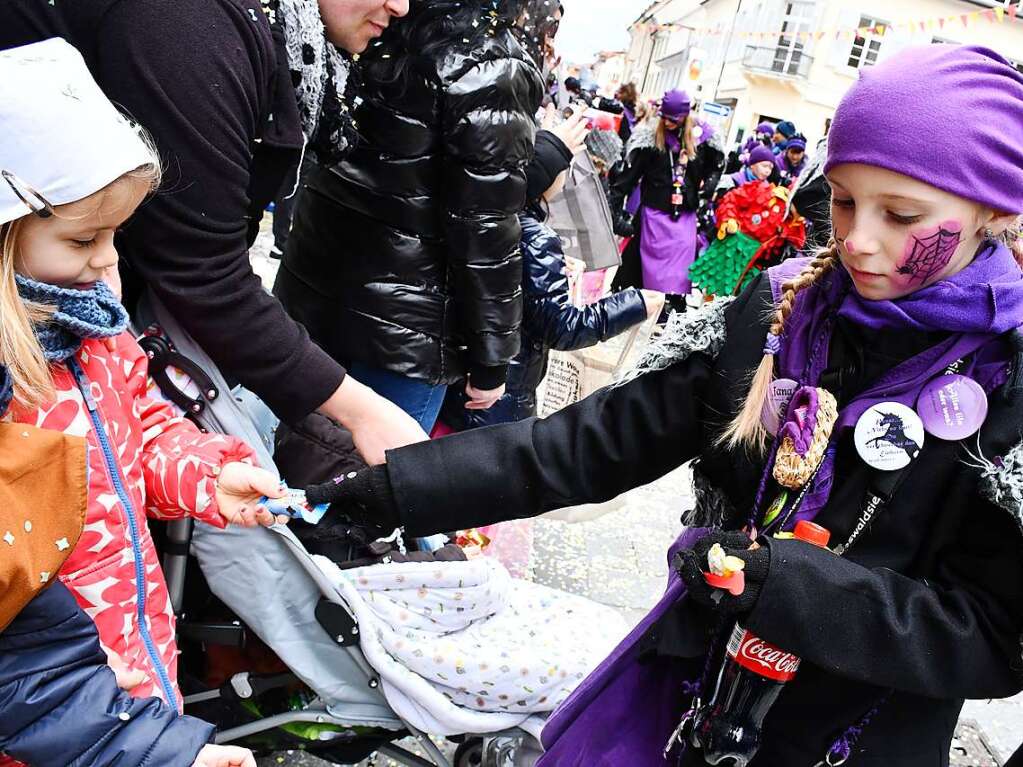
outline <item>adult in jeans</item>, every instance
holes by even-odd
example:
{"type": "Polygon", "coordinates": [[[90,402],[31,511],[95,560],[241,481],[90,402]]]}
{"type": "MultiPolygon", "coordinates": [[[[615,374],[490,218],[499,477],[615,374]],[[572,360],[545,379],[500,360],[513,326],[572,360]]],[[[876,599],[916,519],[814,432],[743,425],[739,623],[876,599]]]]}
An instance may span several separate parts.
{"type": "Polygon", "coordinates": [[[366,383],[410,413],[426,431],[434,425],[448,385],[466,377],[469,407],[488,408],[503,394],[509,362],[517,352],[522,311],[518,213],[525,204],[525,168],[534,154],[535,115],[544,93],[539,65],[560,16],[558,0],[508,0],[495,6],[480,0],[423,0],[360,59],[365,79],[356,120],[366,139],[342,162],[320,168],[306,179],[275,291],[292,316],[306,326],[319,344],[366,383]]]}
{"type": "Polygon", "coordinates": [[[46,3],[35,0],[8,0],[0,5],[0,49],[60,36],[79,49],[106,95],[151,130],[167,169],[162,191],[142,207],[120,236],[118,248],[128,266],[125,276],[126,303],[130,306],[146,284],[227,375],[259,395],[283,421],[294,424],[317,409],[351,429],[356,446],[369,462],[382,462],[385,450],[426,437],[412,419],[350,376],[331,356],[320,350],[262,287],[247,258],[263,212],[308,143],[308,151],[330,161],[341,157],[355,135],[347,105],[353,96],[346,87],[349,55],[362,51],[408,8],[408,0],[177,0],[171,3],[124,0],[46,3]]]}

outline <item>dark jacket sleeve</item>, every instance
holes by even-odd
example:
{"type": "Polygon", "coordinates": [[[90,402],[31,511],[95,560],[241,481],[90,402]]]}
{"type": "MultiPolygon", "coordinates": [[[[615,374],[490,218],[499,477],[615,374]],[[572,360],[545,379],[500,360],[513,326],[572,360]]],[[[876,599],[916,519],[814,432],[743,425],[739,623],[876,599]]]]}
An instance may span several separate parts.
{"type": "Polygon", "coordinates": [[[105,17],[99,33],[97,76],[109,97],[124,108],[154,136],[166,169],[161,191],[143,205],[123,233],[123,249],[132,266],[194,338],[224,371],[261,397],[282,418],[293,423],[323,404],[341,383],[345,371],[312,343],[307,334],[263,288],[248,261],[250,163],[268,103],[269,83],[273,80],[272,43],[266,22],[245,12],[244,3],[203,0],[183,0],[174,3],[120,2],[105,17]]]}
{"type": "Polygon", "coordinates": [[[698,454],[703,432],[703,394],[713,378],[711,359],[701,353],[661,371],[648,373],[624,385],[604,389],[546,419],[533,419],[471,431],[387,453],[387,465],[398,508],[410,535],[474,527],[517,518],[531,517],[556,508],[606,501],[627,490],[652,482],[698,454]]]}
{"type": "Polygon", "coordinates": [[[565,264],[560,238],[534,219],[523,217],[523,256],[525,260],[525,282],[524,327],[530,337],[541,339],[548,347],[564,351],[588,348],[619,334],[646,319],[646,306],[641,291],[634,289],[624,290],[583,308],[574,307],[570,300],[568,280],[564,273],[565,264]]]}
{"type": "Polygon", "coordinates": [[[0,751],[28,764],[88,767],[159,765],[189,767],[202,747],[213,739],[214,727],[202,721],[182,716],[156,698],[134,699],[118,688],[98,641],[95,627],[63,585],[58,582],[31,601],[0,637],[0,751]]]}
{"type": "Polygon", "coordinates": [[[1023,631],[1023,541],[1010,516],[977,497],[965,524],[940,558],[937,572],[927,580],[915,579],[886,568],[871,568],[798,541],[770,540],[771,560],[769,575],[757,603],[746,624],[751,631],[833,673],[878,686],[935,698],[1003,698],[1023,690],[1019,639],[1023,631]]]}
{"type": "Polygon", "coordinates": [[[445,88],[443,137],[446,196],[444,202],[445,232],[462,334],[466,344],[471,381],[479,389],[494,389],[505,382],[508,364],[518,351],[522,313],[520,231],[517,215],[526,203],[526,167],[533,155],[536,128],[534,116],[542,95],[542,82],[536,67],[520,58],[486,58],[453,75],[445,88]]]}
{"type": "Polygon", "coordinates": [[[686,208],[690,210],[697,210],[703,202],[708,202],[712,200],[724,168],[724,156],[722,152],[711,144],[705,142],[697,147],[696,156],[689,164],[686,173],[686,208]]]}

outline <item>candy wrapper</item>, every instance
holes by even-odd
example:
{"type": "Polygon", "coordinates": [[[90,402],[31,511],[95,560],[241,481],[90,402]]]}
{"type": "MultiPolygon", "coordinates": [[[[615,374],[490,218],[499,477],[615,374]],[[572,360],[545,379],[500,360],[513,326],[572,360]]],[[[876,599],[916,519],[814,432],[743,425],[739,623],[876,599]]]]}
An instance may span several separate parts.
{"type": "Polygon", "coordinates": [[[477,529],[461,530],[456,535],[455,542],[463,551],[468,559],[472,559],[477,557],[482,556],[484,550],[491,542],[489,538],[477,529]]]}
{"type": "Polygon", "coordinates": [[[276,516],[286,516],[293,519],[301,519],[311,525],[316,525],[321,521],[329,508],[329,504],[321,504],[314,506],[309,503],[304,491],[287,488],[283,488],[285,495],[281,498],[273,499],[263,496],[259,503],[276,516]]]}
{"type": "Polygon", "coordinates": [[[736,596],[741,595],[745,589],[744,560],[728,555],[720,544],[714,544],[707,553],[709,572],[704,572],[704,580],[712,587],[725,590],[736,596]]]}

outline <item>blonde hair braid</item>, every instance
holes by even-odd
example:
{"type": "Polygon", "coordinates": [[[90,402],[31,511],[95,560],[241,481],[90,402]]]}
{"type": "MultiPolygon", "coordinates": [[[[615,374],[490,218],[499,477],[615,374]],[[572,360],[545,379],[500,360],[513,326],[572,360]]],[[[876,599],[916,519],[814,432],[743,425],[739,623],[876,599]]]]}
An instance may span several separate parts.
{"type": "Polygon", "coordinates": [[[781,299],[773,314],[773,320],[770,326],[763,356],[752,378],[749,391],[739,412],[719,438],[717,443],[730,449],[743,448],[755,453],[763,451],[770,437],[762,422],[762,413],[767,402],[774,377],[774,358],[780,348],[780,340],[787,322],[794,308],[797,295],[814,284],[839,264],[838,245],[833,239],[826,249],[820,252],[798,276],[783,284],[781,299]]]}

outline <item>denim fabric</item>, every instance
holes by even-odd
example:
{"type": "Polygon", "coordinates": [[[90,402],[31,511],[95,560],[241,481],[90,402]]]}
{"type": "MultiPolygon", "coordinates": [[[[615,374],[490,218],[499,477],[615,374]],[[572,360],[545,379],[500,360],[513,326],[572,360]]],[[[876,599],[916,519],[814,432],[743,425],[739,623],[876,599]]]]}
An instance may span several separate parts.
{"type": "Polygon", "coordinates": [[[425,380],[415,379],[358,362],[348,365],[348,372],[357,380],[392,402],[414,418],[426,432],[430,432],[435,424],[444,400],[446,386],[432,384],[425,380]]]}

